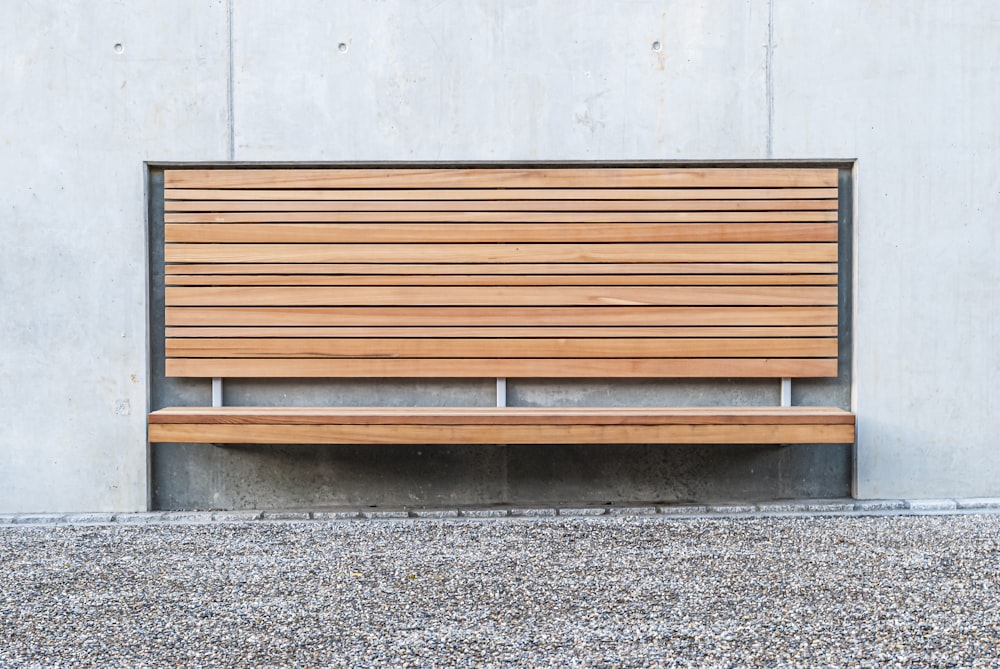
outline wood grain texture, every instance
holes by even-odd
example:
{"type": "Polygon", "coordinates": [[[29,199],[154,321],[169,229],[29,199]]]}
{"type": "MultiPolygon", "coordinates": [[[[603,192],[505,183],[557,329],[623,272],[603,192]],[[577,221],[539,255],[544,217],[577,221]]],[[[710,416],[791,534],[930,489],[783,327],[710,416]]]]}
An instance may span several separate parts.
{"type": "Polygon", "coordinates": [[[545,327],[512,325],[508,327],[471,326],[465,327],[434,326],[424,327],[281,327],[166,327],[166,338],[365,338],[468,338],[472,337],[493,338],[638,338],[711,338],[762,337],[796,338],[813,337],[836,338],[837,326],[677,327],[545,327]]]}
{"type": "Polygon", "coordinates": [[[386,275],[250,274],[209,275],[205,274],[187,275],[167,274],[165,278],[165,286],[431,286],[571,286],[575,285],[608,286],[716,286],[837,285],[837,275],[823,274],[763,274],[747,275],[725,274],[716,275],[704,274],[685,275],[675,274],[573,275],[462,274],[418,275],[394,274],[386,275]]]}
{"type": "Polygon", "coordinates": [[[836,223],[727,223],[713,222],[695,225],[690,223],[644,223],[624,222],[611,225],[599,223],[554,224],[550,223],[474,223],[462,224],[430,222],[421,225],[382,223],[251,223],[166,223],[165,238],[168,243],[433,243],[563,243],[708,242],[837,242],[836,223]]]}
{"type": "Polygon", "coordinates": [[[246,262],[269,263],[473,263],[625,263],[629,262],[676,263],[829,263],[837,261],[837,243],[704,243],[514,244],[253,244],[240,243],[220,244],[195,244],[173,243],[165,246],[165,262],[170,263],[235,263],[246,262]]]}
{"type": "Polygon", "coordinates": [[[507,326],[520,323],[535,326],[629,326],[652,327],[687,326],[823,326],[836,325],[838,315],[836,306],[821,307],[640,307],[606,306],[599,308],[556,307],[467,307],[463,308],[417,307],[167,307],[166,312],[166,326],[366,326],[407,327],[442,326],[507,326]]]}
{"type": "Polygon", "coordinates": [[[267,287],[166,287],[166,306],[278,306],[295,307],[326,306],[437,306],[448,307],[487,306],[626,306],[633,305],[656,306],[790,306],[837,305],[837,288],[828,286],[528,286],[424,286],[298,287],[271,286],[267,287]]]}
{"type": "Polygon", "coordinates": [[[317,358],[294,359],[256,358],[168,358],[165,363],[167,376],[254,378],[280,377],[293,378],[481,378],[499,377],[520,378],[728,378],[836,377],[838,360],[823,358],[572,358],[564,359],[524,358],[520,359],[418,358],[317,358]]]}
{"type": "Polygon", "coordinates": [[[280,196],[270,200],[166,200],[164,208],[167,213],[188,212],[292,212],[424,211],[441,212],[445,211],[474,212],[493,211],[516,212],[568,211],[587,212],[610,211],[677,211],[688,212],[757,211],[761,212],[796,211],[837,211],[837,199],[638,199],[607,199],[589,200],[578,197],[570,199],[542,199],[539,194],[533,199],[519,200],[489,197],[485,199],[418,199],[308,200],[284,199],[280,196]]]}
{"type": "Polygon", "coordinates": [[[167,340],[166,355],[172,358],[369,358],[679,358],[814,357],[837,357],[837,341],[831,338],[675,338],[671,339],[610,337],[598,338],[426,338],[238,338],[220,339],[184,338],[167,340]]]}
{"type": "Polygon", "coordinates": [[[149,427],[149,441],[154,442],[293,444],[303,443],[328,444],[595,444],[601,443],[672,444],[773,444],[854,443],[854,426],[850,424],[736,424],[716,425],[694,424],[666,425],[604,425],[574,424],[510,425],[499,420],[487,425],[323,425],[185,424],[151,423],[149,427]]]}
{"type": "Polygon", "coordinates": [[[816,188],[807,187],[699,188],[520,188],[413,188],[399,189],[377,188],[327,190],[306,188],[284,189],[210,188],[165,188],[164,195],[167,208],[186,200],[267,202],[354,201],[386,202],[397,201],[435,201],[570,200],[591,202],[604,200],[633,201],[651,200],[658,201],[681,200],[691,201],[706,200],[737,201],[762,199],[775,201],[837,200],[839,190],[833,186],[816,188]]]}
{"type": "Polygon", "coordinates": [[[295,222],[358,223],[485,223],[492,222],[516,224],[521,223],[560,223],[573,225],[585,223],[638,223],[759,222],[799,222],[820,221],[836,222],[837,211],[716,211],[694,212],[685,211],[649,212],[594,212],[590,211],[566,212],[447,211],[443,212],[424,211],[352,212],[314,212],[222,212],[200,213],[165,213],[165,223],[291,223],[295,222]]]}
{"type": "Polygon", "coordinates": [[[505,168],[471,167],[166,170],[165,179],[166,368],[169,375],[221,376],[468,377],[494,376],[599,377],[836,376],[838,279],[838,173],[837,169],[781,168],[562,167],[505,168]]]}
{"type": "Polygon", "coordinates": [[[281,168],[164,170],[164,188],[230,188],[253,189],[297,188],[316,189],[370,188],[613,188],[799,187],[833,187],[837,185],[838,170],[819,168],[661,168],[657,167],[529,168],[502,168],[467,167],[463,168],[335,168],[297,169],[281,168]]]}
{"type": "MultiPolygon", "coordinates": [[[[166,373],[170,376],[234,377],[647,378],[834,377],[838,371],[838,170],[805,168],[513,167],[166,169],[165,173],[166,373]]],[[[149,415],[150,442],[326,444],[854,443],[854,414],[834,408],[695,407],[691,408],[174,408],[149,415]]]]}
{"type": "Polygon", "coordinates": [[[705,263],[691,262],[555,263],[548,264],[530,263],[509,263],[496,265],[476,263],[439,264],[435,263],[311,263],[307,264],[259,262],[249,263],[168,264],[165,268],[166,275],[187,274],[241,274],[252,273],[256,275],[381,275],[426,276],[456,274],[468,275],[489,274],[571,277],[586,275],[660,275],[693,274],[725,276],[739,274],[793,275],[820,274],[836,276],[838,268],[837,262],[806,263],[800,262],[748,262],[744,263],[722,262],[705,263]]]}

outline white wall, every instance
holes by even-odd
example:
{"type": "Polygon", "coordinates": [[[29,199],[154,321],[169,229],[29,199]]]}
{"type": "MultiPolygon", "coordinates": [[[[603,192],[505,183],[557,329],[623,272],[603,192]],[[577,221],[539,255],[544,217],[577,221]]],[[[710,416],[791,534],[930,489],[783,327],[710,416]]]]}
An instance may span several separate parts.
{"type": "Polygon", "coordinates": [[[143,161],[263,160],[672,159],[857,158],[855,376],[859,431],[857,491],[860,496],[1000,496],[998,393],[998,246],[1000,107],[1000,6],[992,2],[802,0],[511,2],[492,0],[273,3],[268,0],[50,2],[0,5],[0,443],[0,511],[133,510],[146,506],[146,347],[143,161]]]}

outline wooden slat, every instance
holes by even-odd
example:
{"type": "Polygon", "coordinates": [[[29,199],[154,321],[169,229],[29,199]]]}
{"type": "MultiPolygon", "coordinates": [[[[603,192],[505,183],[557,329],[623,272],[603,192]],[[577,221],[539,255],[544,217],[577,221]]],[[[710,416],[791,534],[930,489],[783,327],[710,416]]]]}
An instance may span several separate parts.
{"type": "Polygon", "coordinates": [[[353,201],[496,200],[580,200],[584,201],[607,200],[748,200],[756,199],[777,200],[826,200],[838,198],[837,187],[813,188],[792,187],[774,188],[761,187],[757,188],[641,188],[637,189],[619,188],[545,188],[523,189],[512,188],[454,189],[393,189],[377,188],[329,190],[301,189],[258,190],[248,189],[199,189],[167,188],[163,193],[168,206],[178,200],[233,201],[353,201]]]}
{"type": "Polygon", "coordinates": [[[419,286],[293,287],[166,287],[165,292],[167,306],[427,306],[620,306],[624,305],[681,306],[836,305],[837,288],[825,286],[656,286],[482,286],[423,287],[419,286]]]}
{"type": "Polygon", "coordinates": [[[605,200],[563,199],[549,200],[473,199],[451,200],[350,200],[305,201],[293,199],[269,200],[194,200],[166,201],[164,207],[165,212],[286,212],[431,211],[437,212],[450,211],[472,212],[495,211],[509,212],[524,211],[564,211],[587,212],[610,211],[703,211],[712,212],[735,211],[838,211],[837,199],[790,199],[774,200],[752,199],[706,199],[686,200],[664,199],[660,200],[640,199],[605,200]]]}
{"type": "Polygon", "coordinates": [[[837,324],[837,307],[613,307],[591,308],[557,307],[460,308],[422,307],[304,307],[296,308],[274,307],[167,307],[166,312],[166,326],[426,326],[505,326],[528,323],[537,326],[821,326],[837,324]]]}
{"type": "Polygon", "coordinates": [[[418,338],[342,338],[206,339],[192,338],[168,339],[166,343],[166,357],[227,358],[306,358],[351,357],[437,358],[450,357],[479,358],[653,358],[837,357],[837,343],[835,339],[813,338],[707,338],[620,338],[418,338]]]}
{"type": "Polygon", "coordinates": [[[164,188],[307,188],[311,189],[376,188],[615,188],[796,187],[833,187],[837,185],[837,169],[777,168],[668,168],[649,167],[629,168],[610,167],[598,168],[492,168],[468,167],[452,169],[434,168],[328,168],[310,169],[264,168],[242,169],[164,170],[164,188]]]}
{"type": "Polygon", "coordinates": [[[835,377],[837,373],[837,360],[822,358],[739,359],[699,358],[669,359],[634,358],[570,359],[469,359],[465,358],[443,359],[414,358],[320,359],[263,359],[259,358],[219,359],[170,358],[166,360],[166,376],[257,378],[261,377],[424,378],[486,378],[490,377],[533,378],[606,378],[623,377],[646,378],[670,377],[687,378],[761,378],[794,377],[835,377]]]}
{"type": "Polygon", "coordinates": [[[511,224],[464,224],[432,223],[423,224],[273,223],[246,224],[234,223],[169,224],[165,225],[165,241],[170,242],[193,243],[506,243],[528,242],[541,243],[649,242],[837,242],[838,229],[835,223],[711,223],[699,224],[623,223],[613,224],[580,223],[573,225],[537,223],[511,224]]]}
{"type": "Polygon", "coordinates": [[[573,225],[587,223],[624,223],[775,222],[837,222],[837,211],[763,211],[689,212],[495,212],[491,211],[405,212],[225,212],[203,213],[165,213],[165,223],[337,223],[434,223],[560,223],[573,225]]]}
{"type": "Polygon", "coordinates": [[[513,425],[328,425],[198,425],[153,423],[149,425],[149,441],[155,442],[297,444],[302,443],[334,444],[544,444],[631,443],[745,444],[750,443],[792,444],[797,443],[854,443],[854,426],[846,424],[774,425],[513,425]]]}
{"type": "Polygon", "coordinates": [[[720,243],[710,244],[690,243],[666,244],[386,244],[166,244],[165,261],[169,263],[244,262],[315,263],[359,262],[392,263],[468,263],[472,262],[493,263],[672,262],[835,262],[837,258],[837,243],[769,243],[747,244],[720,243]]]}
{"type": "Polygon", "coordinates": [[[251,425],[273,424],[278,425],[468,425],[713,425],[765,425],[854,424],[854,414],[835,407],[772,407],[752,406],[724,407],[171,407],[151,412],[149,422],[154,424],[251,425]]]}
{"type": "Polygon", "coordinates": [[[837,275],[808,274],[804,275],[708,275],[650,274],[600,275],[598,279],[593,275],[503,275],[491,274],[469,275],[313,275],[183,275],[167,274],[164,285],[171,286],[406,286],[410,285],[431,286],[555,286],[580,285],[678,286],[741,285],[837,285],[837,275]]]}
{"type": "Polygon", "coordinates": [[[741,327],[530,327],[516,325],[507,327],[194,327],[166,327],[166,338],[269,338],[376,338],[381,337],[420,338],[467,338],[471,337],[498,338],[514,337],[537,338],[551,337],[562,338],[622,337],[681,338],[689,337],[710,338],[757,337],[837,337],[837,326],[775,326],[741,327]]]}
{"type": "Polygon", "coordinates": [[[470,287],[466,286],[434,287],[397,286],[325,287],[169,287],[165,290],[167,306],[279,306],[283,307],[310,306],[467,306],[592,306],[596,307],[634,305],[663,306],[757,306],[836,305],[837,288],[824,286],[695,286],[691,287],[583,286],[470,287]]]}
{"type": "Polygon", "coordinates": [[[698,263],[694,262],[658,263],[629,262],[625,263],[568,263],[558,264],[512,263],[499,265],[460,263],[451,264],[403,263],[350,263],[332,264],[316,263],[306,264],[258,262],[254,263],[166,264],[165,274],[241,274],[252,273],[257,275],[286,274],[372,275],[395,274],[408,276],[448,274],[486,274],[574,276],[584,275],[679,274],[731,275],[738,274],[827,274],[836,276],[838,267],[836,262],[805,263],[801,262],[698,263]]]}

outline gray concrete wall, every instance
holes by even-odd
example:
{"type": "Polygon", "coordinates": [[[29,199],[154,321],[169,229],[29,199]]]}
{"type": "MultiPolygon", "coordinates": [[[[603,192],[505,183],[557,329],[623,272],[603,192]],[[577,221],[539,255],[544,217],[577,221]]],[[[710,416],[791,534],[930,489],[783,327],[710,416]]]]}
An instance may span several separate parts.
{"type": "MultiPolygon", "coordinates": [[[[853,393],[860,421],[854,486],[859,496],[975,496],[1000,494],[997,403],[998,257],[1000,71],[1000,5],[990,1],[743,0],[642,2],[503,2],[499,0],[297,2],[292,8],[265,0],[119,2],[8,2],[0,7],[0,369],[0,511],[132,510],[147,505],[148,451],[143,437],[148,378],[144,161],[530,160],[858,159],[855,175],[855,305],[853,393]]],[[[384,471],[349,449],[328,450],[305,459],[331,463],[320,476],[288,456],[211,449],[192,456],[187,467],[161,467],[155,451],[152,472],[175,481],[157,493],[160,505],[261,505],[278,500],[252,497],[273,458],[283,456],[303,503],[323,503],[347,476],[370,475],[373,490],[395,489],[408,466],[427,475],[425,498],[451,494],[436,473],[467,471],[467,454],[407,465],[384,471]]],[[[617,489],[606,475],[635,453],[570,452],[560,479],[605,483],[603,496],[647,497],[683,462],[672,460],[617,489]]],[[[688,466],[737,471],[722,488],[734,496],[765,494],[752,477],[758,470],[752,448],[688,466]]],[[[824,461],[805,470],[806,494],[846,487],[844,469],[824,470],[824,461]]],[[[539,477],[551,455],[524,452],[514,470],[544,493],[539,477]]],[[[484,455],[468,487],[501,496],[484,455]]],[[[577,391],[527,386],[514,395],[530,402],[577,391]]],[[[385,394],[364,383],[357,397],[385,394]]],[[[191,385],[183,396],[200,397],[208,391],[191,385]]],[[[257,391],[233,388],[234,400],[257,391]]]]}
{"type": "Polygon", "coordinates": [[[225,4],[186,0],[149,3],[91,2],[12,2],[0,3],[0,382],[0,510],[17,512],[68,510],[135,510],[147,507],[148,479],[145,415],[147,400],[147,351],[144,159],[227,158],[227,17],[225,4]]]}

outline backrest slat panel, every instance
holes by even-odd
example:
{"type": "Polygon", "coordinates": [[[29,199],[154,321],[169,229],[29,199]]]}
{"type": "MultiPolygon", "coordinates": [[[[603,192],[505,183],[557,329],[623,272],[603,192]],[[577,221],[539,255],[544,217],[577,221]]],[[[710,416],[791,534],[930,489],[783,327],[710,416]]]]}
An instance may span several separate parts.
{"type": "Polygon", "coordinates": [[[168,376],[501,377],[772,377],[837,375],[838,228],[837,169],[805,168],[384,168],[167,170],[165,174],[166,348],[168,376]]]}

